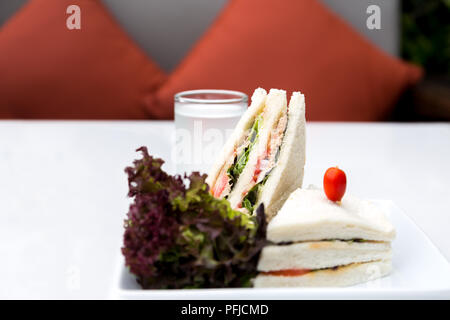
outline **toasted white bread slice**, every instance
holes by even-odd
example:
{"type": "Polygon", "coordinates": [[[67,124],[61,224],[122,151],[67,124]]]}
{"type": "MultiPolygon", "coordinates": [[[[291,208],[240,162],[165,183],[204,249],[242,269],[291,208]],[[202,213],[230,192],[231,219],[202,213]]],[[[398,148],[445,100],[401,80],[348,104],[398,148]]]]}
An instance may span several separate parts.
{"type": "Polygon", "coordinates": [[[219,156],[218,156],[211,169],[205,182],[211,187],[214,185],[219,174],[223,167],[233,156],[234,151],[242,141],[242,139],[246,131],[252,127],[256,117],[264,110],[267,96],[267,91],[261,88],[257,88],[254,92],[251,98],[251,103],[247,110],[241,118],[235,128],[233,132],[224,145],[219,156]]]}
{"type": "Polygon", "coordinates": [[[332,239],[346,240],[357,239],[380,241],[392,241],[395,236],[395,230],[382,208],[369,201],[346,195],[340,204],[331,201],[327,199],[323,190],[315,189],[299,189],[292,193],[278,213],[269,224],[267,230],[267,238],[274,243],[288,242],[313,241],[332,239]]]}
{"type": "Polygon", "coordinates": [[[256,167],[258,160],[266,151],[271,135],[272,131],[277,124],[282,115],[287,112],[287,105],[286,92],[283,90],[271,89],[266,100],[266,108],[264,112],[263,123],[255,146],[250,153],[247,163],[230,194],[228,198],[232,208],[238,208],[247,192],[251,189],[256,167]]]}
{"type": "Polygon", "coordinates": [[[299,92],[294,92],[290,100],[288,112],[288,121],[278,160],[275,167],[270,174],[257,201],[255,208],[264,202],[266,218],[269,222],[275,216],[286,200],[291,192],[302,186],[304,172],[305,158],[305,96],[299,92]]]}
{"type": "Polygon", "coordinates": [[[392,254],[390,243],[384,242],[364,242],[342,241],[319,241],[315,242],[308,242],[296,243],[285,245],[270,245],[263,248],[259,260],[257,270],[264,272],[297,269],[318,269],[331,268],[337,266],[380,260],[391,260],[392,254]]]}
{"type": "Polygon", "coordinates": [[[385,276],[391,272],[392,266],[390,260],[380,260],[376,261],[363,263],[357,263],[330,269],[323,269],[310,272],[300,276],[278,276],[259,274],[254,281],[254,287],[260,288],[265,287],[342,287],[354,285],[365,282],[374,280],[385,276]]]}

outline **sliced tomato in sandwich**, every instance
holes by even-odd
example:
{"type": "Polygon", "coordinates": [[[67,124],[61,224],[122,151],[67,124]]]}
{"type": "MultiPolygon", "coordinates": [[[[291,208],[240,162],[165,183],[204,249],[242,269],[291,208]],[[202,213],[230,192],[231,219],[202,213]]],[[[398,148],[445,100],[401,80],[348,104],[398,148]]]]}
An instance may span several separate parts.
{"type": "Polygon", "coordinates": [[[311,272],[311,270],[309,269],[284,269],[286,270],[281,270],[265,272],[261,272],[261,274],[265,275],[276,276],[301,276],[307,273],[311,272]]]}
{"type": "Polygon", "coordinates": [[[220,197],[224,189],[225,189],[229,182],[229,178],[226,172],[223,172],[219,178],[217,180],[214,186],[211,190],[212,195],[215,197],[220,197]]]}

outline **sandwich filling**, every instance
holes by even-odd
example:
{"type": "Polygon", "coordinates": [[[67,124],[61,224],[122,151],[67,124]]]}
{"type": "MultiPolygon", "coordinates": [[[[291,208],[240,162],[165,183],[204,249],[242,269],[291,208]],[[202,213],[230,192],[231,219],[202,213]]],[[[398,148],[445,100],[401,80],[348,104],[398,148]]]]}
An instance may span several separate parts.
{"type": "MultiPolygon", "coordinates": [[[[253,177],[244,190],[241,200],[238,205],[238,208],[243,208],[249,212],[252,213],[262,188],[267,180],[272,170],[276,165],[287,126],[288,121],[287,110],[283,111],[270,132],[267,139],[266,146],[259,154],[253,173],[253,177]]],[[[250,153],[256,148],[260,136],[260,132],[264,122],[264,112],[257,117],[249,130],[245,134],[242,139],[240,144],[235,149],[231,157],[225,163],[211,189],[212,195],[218,198],[227,198],[247,164],[249,159],[250,153]]]]}
{"type": "Polygon", "coordinates": [[[283,140],[287,126],[288,120],[287,111],[281,114],[280,118],[270,133],[264,152],[262,152],[258,158],[254,171],[253,178],[249,183],[246,190],[243,194],[243,198],[240,207],[244,208],[250,212],[253,212],[256,203],[263,187],[278,160],[283,140]]]}
{"type": "Polygon", "coordinates": [[[233,154],[226,162],[222,168],[211,190],[212,195],[217,198],[227,198],[232,189],[246,165],[248,161],[250,153],[255,146],[259,136],[259,132],[263,123],[263,114],[260,114],[255,120],[250,128],[246,132],[242,138],[240,144],[234,150],[233,154]]]}
{"type": "Polygon", "coordinates": [[[281,270],[264,272],[260,272],[261,275],[272,276],[301,276],[306,274],[312,271],[311,269],[284,269],[286,270],[281,270]]]}
{"type": "Polygon", "coordinates": [[[363,265],[361,264],[373,262],[375,261],[369,261],[367,262],[359,263],[359,262],[343,265],[328,268],[316,269],[289,269],[272,271],[264,272],[260,272],[261,275],[266,276],[270,276],[291,277],[297,277],[305,275],[313,272],[320,271],[328,270],[329,271],[338,271],[345,268],[358,265],[363,265]]]}

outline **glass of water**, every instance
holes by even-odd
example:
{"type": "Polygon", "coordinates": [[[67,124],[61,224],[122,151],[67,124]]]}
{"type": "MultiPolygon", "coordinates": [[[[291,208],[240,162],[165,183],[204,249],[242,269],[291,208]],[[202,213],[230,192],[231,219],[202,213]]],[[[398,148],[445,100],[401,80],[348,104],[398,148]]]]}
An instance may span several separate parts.
{"type": "Polygon", "coordinates": [[[220,153],[222,147],[248,106],[248,98],[246,94],[237,91],[223,90],[208,90],[195,90],[180,92],[175,95],[175,146],[172,152],[172,160],[175,164],[177,173],[181,174],[196,171],[203,173],[207,173],[216,158],[220,153]]]}

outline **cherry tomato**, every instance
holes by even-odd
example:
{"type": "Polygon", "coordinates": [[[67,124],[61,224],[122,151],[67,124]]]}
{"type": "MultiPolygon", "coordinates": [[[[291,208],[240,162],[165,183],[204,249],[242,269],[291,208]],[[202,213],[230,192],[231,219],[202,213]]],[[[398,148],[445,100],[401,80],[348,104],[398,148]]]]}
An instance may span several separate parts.
{"type": "Polygon", "coordinates": [[[345,193],[346,187],[346,176],[344,172],[337,167],[330,167],[325,173],[323,183],[325,193],[328,199],[332,201],[341,201],[345,193]]]}

